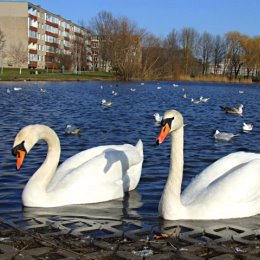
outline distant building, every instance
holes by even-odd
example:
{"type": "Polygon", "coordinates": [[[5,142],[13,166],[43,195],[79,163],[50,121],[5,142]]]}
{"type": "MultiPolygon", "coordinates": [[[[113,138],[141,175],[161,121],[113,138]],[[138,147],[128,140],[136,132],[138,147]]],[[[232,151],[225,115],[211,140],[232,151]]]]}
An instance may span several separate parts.
{"type": "Polygon", "coordinates": [[[23,64],[22,68],[49,69],[65,68],[61,57],[67,57],[73,60],[71,69],[76,71],[83,70],[94,70],[99,69],[98,46],[98,41],[96,36],[92,36],[90,31],[56,14],[54,14],[40,7],[29,2],[0,2],[0,28],[4,33],[6,41],[5,50],[5,54],[3,58],[3,67],[18,67],[10,59],[7,54],[13,46],[19,46],[24,48],[28,53],[28,60],[23,64]],[[81,45],[84,41],[84,52],[81,45]]]}

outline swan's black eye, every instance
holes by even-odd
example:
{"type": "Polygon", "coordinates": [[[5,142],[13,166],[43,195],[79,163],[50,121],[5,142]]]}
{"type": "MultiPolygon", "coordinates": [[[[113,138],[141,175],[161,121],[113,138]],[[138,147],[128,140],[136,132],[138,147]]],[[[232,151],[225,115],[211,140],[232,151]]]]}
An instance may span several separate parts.
{"type": "MultiPolygon", "coordinates": [[[[17,155],[18,150],[21,150],[27,152],[24,146],[24,140],[23,142],[16,146],[12,148],[12,155],[15,156],[17,155]]],[[[18,153],[18,157],[19,155],[18,153]]]]}
{"type": "Polygon", "coordinates": [[[166,120],[164,119],[161,120],[161,125],[162,127],[166,125],[166,120]]]}
{"type": "Polygon", "coordinates": [[[162,128],[163,127],[167,124],[169,124],[170,127],[171,125],[171,124],[174,119],[174,117],[170,118],[162,119],[161,124],[162,128]]]}

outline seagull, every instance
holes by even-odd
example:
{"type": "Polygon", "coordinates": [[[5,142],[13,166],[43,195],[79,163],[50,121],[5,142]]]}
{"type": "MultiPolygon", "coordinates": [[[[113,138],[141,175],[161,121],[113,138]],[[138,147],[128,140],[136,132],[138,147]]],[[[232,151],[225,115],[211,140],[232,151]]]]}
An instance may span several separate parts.
{"type": "Polygon", "coordinates": [[[242,129],[245,133],[246,132],[252,131],[253,127],[253,124],[251,123],[243,123],[242,129]]]}
{"type": "Polygon", "coordinates": [[[187,94],[185,93],[184,92],[183,98],[187,99],[185,98],[187,98],[187,94]]]}
{"type": "Polygon", "coordinates": [[[104,99],[102,99],[101,104],[102,106],[111,107],[112,106],[112,102],[111,101],[107,101],[104,99]]]}
{"type": "Polygon", "coordinates": [[[131,91],[134,92],[137,90],[134,88],[130,88],[131,91]]]}
{"type": "Polygon", "coordinates": [[[239,135],[237,134],[222,132],[218,131],[220,130],[216,130],[214,134],[214,136],[215,140],[222,141],[229,141],[234,137],[239,135]]]}
{"type": "Polygon", "coordinates": [[[198,104],[202,102],[200,99],[195,99],[191,98],[191,102],[195,104],[198,104]]]}
{"type": "Polygon", "coordinates": [[[204,102],[204,103],[208,101],[210,98],[203,98],[203,96],[201,96],[199,100],[202,102],[204,102]]]}
{"type": "Polygon", "coordinates": [[[237,107],[239,108],[233,107],[224,107],[220,106],[221,109],[224,110],[225,113],[236,114],[242,116],[243,112],[244,105],[242,104],[241,104],[237,107]]]}
{"type": "Polygon", "coordinates": [[[113,90],[112,93],[113,96],[117,96],[119,94],[117,92],[113,90]]]}
{"type": "Polygon", "coordinates": [[[22,88],[16,87],[12,88],[16,91],[18,91],[22,90],[22,88]]]}
{"type": "Polygon", "coordinates": [[[80,133],[80,128],[78,128],[69,124],[66,126],[65,133],[66,134],[79,135],[80,133]]]}
{"type": "Polygon", "coordinates": [[[9,94],[10,93],[10,89],[8,89],[5,91],[9,94]]]}
{"type": "Polygon", "coordinates": [[[161,123],[162,119],[162,116],[159,115],[159,113],[155,113],[154,116],[154,118],[157,123],[161,123]]]}

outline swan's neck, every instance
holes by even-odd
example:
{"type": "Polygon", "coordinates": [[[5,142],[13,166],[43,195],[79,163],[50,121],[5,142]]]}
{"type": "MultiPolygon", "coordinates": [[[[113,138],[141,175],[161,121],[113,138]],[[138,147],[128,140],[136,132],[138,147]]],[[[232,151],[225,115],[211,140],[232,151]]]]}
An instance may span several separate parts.
{"type": "Polygon", "coordinates": [[[38,141],[43,140],[47,142],[48,148],[48,152],[45,160],[41,166],[34,174],[30,179],[27,184],[24,190],[23,195],[23,200],[29,201],[39,201],[39,198],[43,200],[47,200],[47,194],[46,190],[49,183],[57,167],[59,161],[60,155],[60,143],[59,139],[54,131],[46,127],[42,126],[38,134],[38,141]]]}
{"type": "Polygon", "coordinates": [[[178,209],[183,207],[180,200],[181,192],[181,188],[183,173],[183,136],[183,127],[171,132],[171,149],[170,168],[168,177],[162,196],[160,203],[160,210],[162,214],[166,214],[165,210],[166,211],[173,208],[178,212],[178,209]]]}
{"type": "Polygon", "coordinates": [[[166,187],[169,191],[176,199],[180,200],[181,188],[182,181],[183,175],[183,127],[182,127],[177,130],[171,133],[171,152],[170,167],[169,174],[167,182],[166,187]]]}

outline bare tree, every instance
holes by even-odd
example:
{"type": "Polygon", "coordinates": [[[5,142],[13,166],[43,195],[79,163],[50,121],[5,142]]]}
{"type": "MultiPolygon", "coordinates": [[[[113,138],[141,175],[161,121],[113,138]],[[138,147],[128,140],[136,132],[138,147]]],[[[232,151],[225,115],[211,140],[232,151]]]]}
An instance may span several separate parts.
{"type": "Polygon", "coordinates": [[[183,70],[184,74],[191,74],[192,72],[192,66],[194,61],[195,51],[197,46],[198,38],[198,34],[196,30],[192,28],[183,28],[181,31],[179,36],[180,46],[182,48],[183,56],[183,70]]]}
{"type": "Polygon", "coordinates": [[[84,48],[84,44],[83,35],[78,35],[76,34],[72,42],[72,56],[74,71],[76,73],[78,73],[78,71],[81,71],[82,52],[84,48]]]}
{"type": "Polygon", "coordinates": [[[4,33],[2,31],[0,27],[0,56],[1,70],[1,74],[3,74],[3,60],[5,55],[4,52],[5,42],[6,42],[4,33]]]}
{"type": "Polygon", "coordinates": [[[19,43],[11,45],[9,50],[8,53],[9,62],[11,63],[15,66],[20,69],[19,73],[21,76],[22,71],[22,67],[25,67],[27,62],[28,62],[28,53],[27,46],[23,45],[20,41],[19,43]]]}
{"type": "Polygon", "coordinates": [[[180,56],[180,48],[178,42],[178,32],[173,29],[166,37],[166,38],[163,42],[163,52],[162,52],[165,57],[164,58],[164,64],[165,70],[164,68],[164,73],[172,78],[176,79],[180,73],[183,63],[180,56]]]}
{"type": "Polygon", "coordinates": [[[224,38],[222,36],[218,35],[213,38],[213,48],[212,59],[214,66],[214,74],[217,74],[220,67],[220,65],[223,61],[226,53],[226,42],[224,38]]]}
{"type": "Polygon", "coordinates": [[[144,34],[144,30],[138,28],[133,22],[129,21],[126,17],[118,18],[114,18],[110,13],[102,11],[96,18],[92,20],[92,27],[95,31],[100,37],[100,54],[103,61],[108,63],[111,65],[112,69],[118,76],[124,80],[128,80],[136,76],[140,69],[141,63],[141,46],[142,38],[144,34]]]}
{"type": "Polygon", "coordinates": [[[90,26],[94,32],[95,31],[98,35],[104,35],[102,36],[113,34],[114,30],[114,25],[115,19],[110,12],[102,11],[98,13],[96,17],[91,20],[90,25],[90,26]]]}
{"type": "Polygon", "coordinates": [[[227,54],[227,58],[229,61],[229,73],[230,77],[235,76],[236,79],[244,62],[243,59],[244,50],[242,46],[242,42],[245,38],[245,36],[240,34],[239,32],[228,32],[226,36],[228,45],[227,54]]]}
{"type": "Polygon", "coordinates": [[[197,53],[202,64],[202,75],[206,75],[208,73],[209,63],[213,53],[213,36],[207,32],[205,32],[199,37],[197,53]]]}
{"type": "Polygon", "coordinates": [[[243,61],[244,59],[244,64],[247,70],[247,77],[251,76],[250,75],[250,73],[252,77],[256,75],[257,75],[257,71],[259,71],[260,67],[260,37],[252,38],[247,37],[242,41],[242,45],[244,50],[243,61]]]}
{"type": "Polygon", "coordinates": [[[83,20],[79,22],[80,26],[80,28],[76,33],[75,31],[74,37],[71,44],[72,59],[72,63],[74,70],[75,73],[78,73],[78,71],[87,70],[89,69],[89,57],[91,53],[91,45],[90,40],[91,36],[90,35],[90,31],[85,24],[83,20]]]}
{"type": "Polygon", "coordinates": [[[142,46],[142,65],[140,71],[140,77],[146,80],[160,77],[161,73],[161,68],[159,65],[161,57],[161,46],[160,39],[155,36],[152,34],[148,33],[143,37],[142,46]]]}

